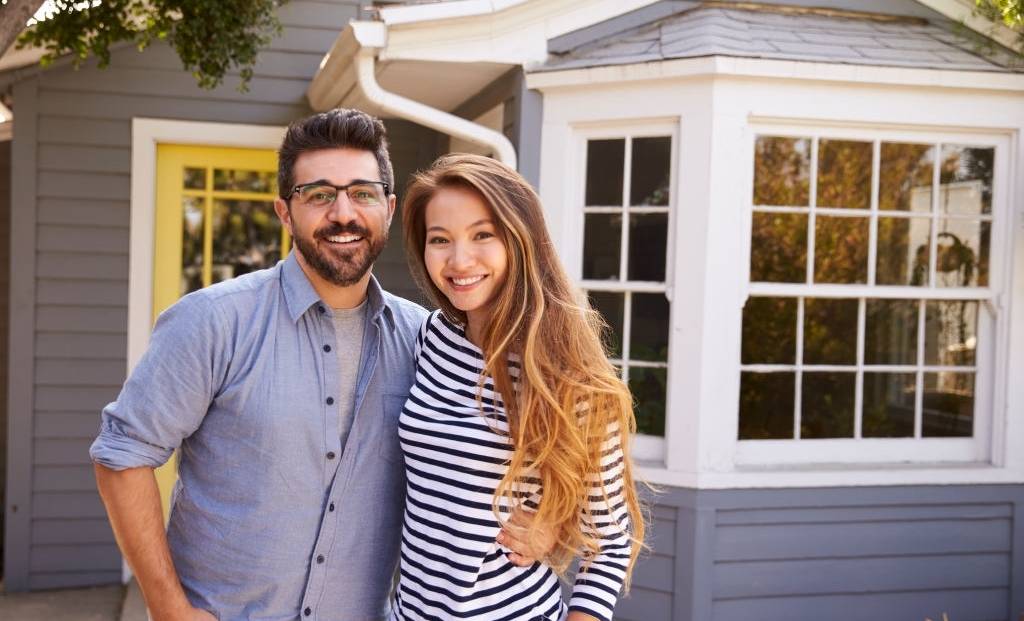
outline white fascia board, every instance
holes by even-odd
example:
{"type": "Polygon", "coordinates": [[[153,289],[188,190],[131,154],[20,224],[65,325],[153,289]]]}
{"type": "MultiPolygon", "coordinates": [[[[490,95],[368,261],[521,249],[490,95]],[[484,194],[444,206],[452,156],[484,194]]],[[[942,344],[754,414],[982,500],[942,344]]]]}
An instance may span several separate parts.
{"type": "Polygon", "coordinates": [[[562,88],[674,78],[710,76],[726,76],[823,81],[841,83],[862,83],[907,86],[922,86],[979,90],[1024,92],[1024,74],[908,68],[718,56],[565,70],[527,73],[526,80],[528,88],[544,91],[562,88]]]}
{"type": "MultiPolygon", "coordinates": [[[[441,17],[444,6],[464,4],[459,2],[383,10],[382,15],[388,27],[388,45],[381,51],[380,60],[427,60],[445,62],[490,62],[531,66],[544,62],[547,57],[547,41],[552,38],[593,25],[654,3],[656,0],[532,0],[524,2],[508,0],[483,3],[492,6],[490,10],[441,17]],[[430,8],[434,11],[422,13],[423,19],[398,21],[384,15],[384,11],[411,11],[430,8]]],[[[481,4],[480,0],[470,3],[476,8],[481,4]]]]}
{"type": "Polygon", "coordinates": [[[459,18],[490,14],[533,1],[531,0],[456,0],[458,1],[443,2],[431,4],[400,6],[380,9],[379,14],[384,23],[391,25],[459,18]]]}
{"type": "Polygon", "coordinates": [[[963,24],[972,30],[984,36],[992,39],[1004,46],[1014,50],[1019,44],[1019,36],[1015,31],[1004,24],[992,21],[980,15],[975,14],[975,7],[973,2],[962,0],[917,0],[918,3],[944,15],[952,20],[963,24]]]}

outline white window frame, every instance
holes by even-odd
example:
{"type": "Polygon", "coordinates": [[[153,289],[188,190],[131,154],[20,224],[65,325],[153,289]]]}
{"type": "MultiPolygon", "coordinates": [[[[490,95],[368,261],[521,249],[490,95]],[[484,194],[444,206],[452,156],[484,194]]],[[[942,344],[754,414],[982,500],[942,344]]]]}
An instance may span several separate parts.
{"type": "MultiPolygon", "coordinates": [[[[672,316],[675,253],[674,234],[679,203],[677,177],[679,142],[678,120],[646,119],[595,124],[580,124],[573,126],[573,165],[569,166],[572,174],[569,184],[568,230],[579,232],[573,235],[565,252],[561,253],[570,274],[582,289],[590,291],[627,293],[624,306],[623,329],[628,335],[631,317],[628,295],[635,293],[664,293],[669,301],[669,335],[672,331],[672,316]],[[667,213],[665,282],[629,281],[625,270],[629,232],[627,224],[623,222],[620,252],[620,280],[585,280],[582,276],[583,250],[583,233],[586,213],[607,212],[619,213],[667,213]],[[632,140],[647,137],[667,137],[671,140],[668,207],[629,207],[632,140]],[[611,210],[600,208],[585,209],[587,146],[588,140],[627,139],[625,145],[622,207],[611,210]]],[[[666,454],[666,437],[669,437],[673,395],[673,348],[669,345],[666,365],[628,362],[628,366],[666,368],[665,423],[665,436],[635,434],[631,451],[634,459],[650,462],[663,462],[666,454]]],[[[628,343],[623,341],[624,358],[628,356],[628,343]]]]}
{"type": "MultiPolygon", "coordinates": [[[[753,122],[747,128],[744,147],[746,205],[743,238],[745,297],[753,295],[878,299],[979,299],[978,338],[976,357],[974,434],[969,438],[870,438],[797,440],[735,440],[734,462],[737,468],[783,466],[901,464],[997,464],[1001,458],[993,449],[1000,423],[1005,391],[1001,378],[1008,363],[1009,314],[1005,311],[1010,279],[1012,223],[1010,165],[1013,153],[1011,137],[1006,134],[929,128],[834,125],[819,122],[807,123],[753,122]],[[874,142],[871,209],[866,214],[888,213],[877,209],[878,143],[952,144],[995,148],[994,161],[988,287],[954,288],[874,285],[842,285],[795,283],[751,283],[749,275],[753,205],[755,139],[759,135],[856,140],[874,142]]],[[[868,265],[870,283],[874,274],[876,225],[872,219],[868,265]]],[[[812,149],[811,167],[812,201],[816,172],[816,148],[812,149]]],[[[934,273],[936,255],[933,238],[929,272],[934,273]]],[[[813,230],[809,229],[808,262],[812,262],[813,230]]],[[[863,374],[861,354],[858,355],[858,375],[863,374]]],[[[858,389],[855,408],[861,408],[861,395],[858,389]]],[[[736,371],[739,375],[741,366],[737,351],[736,371]]],[[[933,226],[940,216],[932,210],[933,226]]],[[[924,347],[919,325],[919,349],[924,347]]],[[[936,164],[941,160],[941,152],[936,152],[936,164]]],[[[858,352],[863,352],[863,343],[858,341],[858,352]]],[[[916,399],[923,395],[919,384],[916,399]]],[[[737,394],[735,416],[739,415],[737,394]]],[[[807,226],[814,227],[812,215],[807,226]]],[[[865,317],[861,308],[860,321],[865,317]]]]}

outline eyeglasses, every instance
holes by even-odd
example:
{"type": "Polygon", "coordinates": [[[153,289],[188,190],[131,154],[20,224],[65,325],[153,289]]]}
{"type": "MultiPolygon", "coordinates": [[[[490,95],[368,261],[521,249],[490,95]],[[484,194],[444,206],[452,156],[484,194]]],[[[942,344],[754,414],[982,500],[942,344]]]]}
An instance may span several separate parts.
{"type": "Polygon", "coordinates": [[[377,206],[384,203],[389,192],[389,184],[381,181],[366,181],[360,180],[347,185],[339,186],[321,182],[317,182],[295,186],[291,192],[285,197],[287,200],[296,195],[299,203],[306,206],[321,208],[331,206],[336,200],[340,192],[345,192],[350,202],[355,205],[364,207],[377,206]]]}

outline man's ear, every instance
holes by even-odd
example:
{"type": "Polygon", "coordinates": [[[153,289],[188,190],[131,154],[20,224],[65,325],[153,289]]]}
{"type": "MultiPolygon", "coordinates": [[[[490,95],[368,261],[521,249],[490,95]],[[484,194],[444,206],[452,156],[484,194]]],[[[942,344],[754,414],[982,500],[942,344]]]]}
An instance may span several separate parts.
{"type": "Polygon", "coordinates": [[[294,233],[292,225],[291,216],[288,204],[284,199],[276,198],[274,202],[274,208],[275,212],[282,224],[287,230],[290,236],[294,237],[294,233]]]}
{"type": "Polygon", "coordinates": [[[387,221],[389,229],[396,209],[397,203],[397,197],[395,194],[391,194],[388,199],[389,203],[388,208],[388,216],[387,221]]]}

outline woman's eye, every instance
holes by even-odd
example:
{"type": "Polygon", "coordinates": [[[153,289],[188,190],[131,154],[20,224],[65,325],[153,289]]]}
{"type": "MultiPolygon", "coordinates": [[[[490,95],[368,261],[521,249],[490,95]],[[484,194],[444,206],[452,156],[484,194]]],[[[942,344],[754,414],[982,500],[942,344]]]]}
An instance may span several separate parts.
{"type": "Polygon", "coordinates": [[[493,238],[494,234],[488,231],[481,231],[476,234],[476,239],[484,239],[493,238]]]}
{"type": "Polygon", "coordinates": [[[440,244],[447,243],[447,239],[440,237],[429,237],[426,243],[431,244],[440,244]]]}

